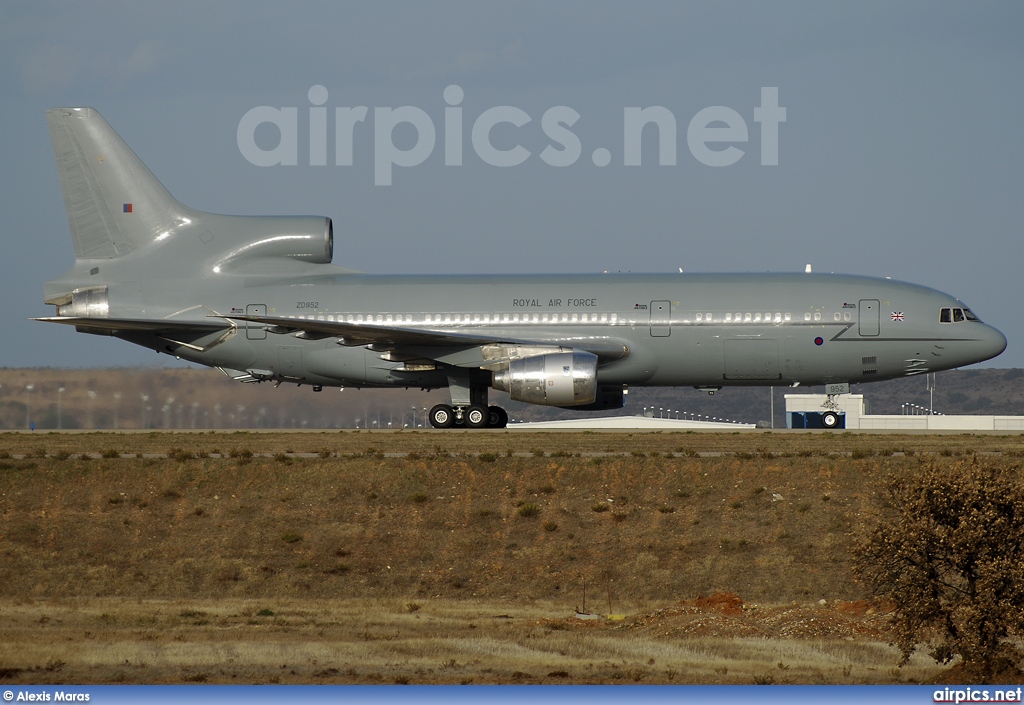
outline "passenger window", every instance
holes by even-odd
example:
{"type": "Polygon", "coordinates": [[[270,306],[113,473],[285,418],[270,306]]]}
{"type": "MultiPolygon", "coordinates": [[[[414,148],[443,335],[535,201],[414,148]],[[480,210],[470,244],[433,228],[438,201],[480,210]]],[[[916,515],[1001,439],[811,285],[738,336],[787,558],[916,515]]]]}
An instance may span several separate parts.
{"type": "Polygon", "coordinates": [[[706,322],[712,322],[713,318],[711,313],[707,313],[706,312],[705,317],[706,322]]]}
{"type": "Polygon", "coordinates": [[[840,321],[841,317],[839,312],[836,312],[834,315],[834,320],[836,321],[840,321]]]}
{"type": "Polygon", "coordinates": [[[956,307],[953,311],[953,322],[962,322],[965,320],[964,315],[962,310],[956,307]]]}
{"type": "Polygon", "coordinates": [[[761,315],[760,313],[756,313],[755,315],[754,313],[754,322],[761,322],[761,315]]]}
{"type": "Polygon", "coordinates": [[[727,322],[731,322],[732,318],[732,314],[730,313],[726,313],[725,316],[725,321],[727,322]]]}

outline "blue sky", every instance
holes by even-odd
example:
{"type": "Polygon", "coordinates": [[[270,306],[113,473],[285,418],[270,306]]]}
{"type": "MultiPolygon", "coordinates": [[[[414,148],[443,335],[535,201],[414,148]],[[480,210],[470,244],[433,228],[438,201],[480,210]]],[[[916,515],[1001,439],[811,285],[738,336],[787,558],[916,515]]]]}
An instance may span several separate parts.
{"type": "MultiPolygon", "coordinates": [[[[1024,317],[1020,316],[1024,167],[1024,45],[1018,39],[1024,16],[1021,3],[610,2],[288,2],[67,3],[44,1],[0,4],[0,130],[5,178],[0,194],[0,229],[5,245],[0,288],[4,297],[0,366],[97,366],[168,363],[150,351],[26,320],[53,312],[42,303],[42,283],[70,267],[72,252],[43,111],[57,105],[95,106],[179,200],[198,209],[229,213],[327,215],[336,222],[335,264],[378,273],[672,271],[799,271],[810,261],[816,270],[890,276],[954,293],[1009,337],[1009,349],[988,366],[1024,366],[1024,317]],[[391,186],[375,185],[374,109],[417,106],[436,126],[437,144],[421,164],[394,168],[391,186]],[[238,148],[241,117],[257,105],[298,109],[298,164],[258,167],[238,148]],[[691,118],[712,105],[734,110],[749,130],[741,158],[730,166],[709,167],[694,156],[686,141],[691,118]],[[676,120],[675,165],[660,165],[656,136],[645,130],[641,166],[624,166],[624,109],[663,106],[676,120]],[[523,126],[497,125],[490,135],[495,148],[524,147],[530,156],[516,167],[493,167],[475,153],[470,133],[477,118],[496,106],[514,106],[531,118],[523,126]],[[568,166],[550,166],[540,156],[546,146],[561,147],[541,125],[544,113],[557,105],[574,109],[581,156],[568,166]],[[778,166],[761,164],[762,136],[754,115],[764,87],[776,87],[787,118],[778,128],[778,166]],[[331,135],[326,166],[308,163],[310,91],[323,85],[331,135]],[[334,108],[368,106],[370,115],[353,130],[353,165],[334,164],[334,108]],[[445,87],[461,87],[463,164],[445,166],[445,87]],[[610,164],[595,166],[592,153],[607,148],[610,164]]],[[[418,134],[405,124],[391,134],[398,149],[410,148],[418,134]]],[[[273,146],[277,134],[266,124],[253,134],[261,149],[273,146]]]]}

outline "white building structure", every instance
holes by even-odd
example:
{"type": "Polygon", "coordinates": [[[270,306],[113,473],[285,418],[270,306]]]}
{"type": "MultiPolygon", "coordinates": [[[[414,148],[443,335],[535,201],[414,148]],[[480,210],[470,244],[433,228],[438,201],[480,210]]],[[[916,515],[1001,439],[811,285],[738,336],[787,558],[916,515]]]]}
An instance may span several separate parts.
{"type": "MultiPolygon", "coordinates": [[[[889,415],[869,415],[867,404],[863,394],[848,394],[835,397],[836,408],[844,422],[839,427],[851,430],[1001,431],[1024,431],[1024,416],[972,415],[947,415],[931,413],[917,407],[908,408],[908,413],[889,415]]],[[[827,396],[823,394],[787,394],[785,396],[787,428],[821,428],[820,415],[826,411],[827,396]]]]}

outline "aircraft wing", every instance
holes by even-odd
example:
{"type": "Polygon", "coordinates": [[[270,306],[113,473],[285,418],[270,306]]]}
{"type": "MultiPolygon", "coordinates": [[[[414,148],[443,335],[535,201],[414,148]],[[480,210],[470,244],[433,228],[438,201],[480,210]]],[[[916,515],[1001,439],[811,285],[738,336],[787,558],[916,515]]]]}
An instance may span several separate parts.
{"type": "Polygon", "coordinates": [[[338,338],[339,343],[346,346],[370,346],[379,352],[407,348],[463,348],[497,346],[535,347],[546,348],[556,346],[587,351],[597,355],[599,359],[608,360],[623,358],[629,354],[628,341],[611,337],[571,336],[554,336],[550,338],[527,339],[460,332],[440,331],[400,326],[384,326],[365,323],[338,322],[265,316],[230,315],[221,318],[264,324],[270,333],[285,334],[296,333],[306,339],[338,338]]]}

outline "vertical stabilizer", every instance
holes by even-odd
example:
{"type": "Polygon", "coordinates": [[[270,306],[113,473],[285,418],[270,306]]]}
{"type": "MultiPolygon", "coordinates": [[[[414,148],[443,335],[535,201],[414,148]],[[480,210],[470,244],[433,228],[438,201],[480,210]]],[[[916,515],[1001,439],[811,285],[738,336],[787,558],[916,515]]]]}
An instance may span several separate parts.
{"type": "Polygon", "coordinates": [[[193,212],[175,200],[96,110],[89,108],[57,108],[46,111],[76,259],[97,259],[121,257],[160,239],[176,227],[188,222],[193,212]]]}

